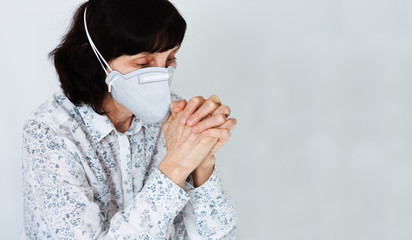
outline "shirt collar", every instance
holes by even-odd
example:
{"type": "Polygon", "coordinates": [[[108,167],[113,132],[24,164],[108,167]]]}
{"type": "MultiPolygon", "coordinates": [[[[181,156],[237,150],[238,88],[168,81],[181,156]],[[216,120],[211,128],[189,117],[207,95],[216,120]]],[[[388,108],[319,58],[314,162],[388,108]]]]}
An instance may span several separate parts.
{"type": "Polygon", "coordinates": [[[84,104],[82,105],[77,107],[78,110],[83,120],[85,125],[91,136],[93,141],[95,142],[99,142],[101,140],[113,130],[115,129],[113,125],[109,119],[106,115],[101,115],[97,113],[92,109],[90,105],[84,104]]]}
{"type": "Polygon", "coordinates": [[[166,117],[160,121],[155,123],[148,123],[134,115],[133,121],[130,128],[125,132],[125,134],[132,135],[138,133],[141,129],[143,127],[147,130],[152,133],[156,133],[160,130],[167,119],[170,113],[170,109],[169,109],[166,115],[167,117],[166,117]]]}
{"type": "Polygon", "coordinates": [[[139,132],[141,129],[144,123],[138,118],[135,116],[134,115],[131,126],[130,127],[124,134],[131,135],[133,135],[139,132]]]}
{"type": "MultiPolygon", "coordinates": [[[[92,109],[90,105],[84,104],[77,107],[78,110],[94,142],[99,142],[112,131],[114,130],[116,131],[114,126],[110,120],[106,115],[101,115],[97,113],[92,109]]],[[[124,134],[129,135],[133,135],[139,132],[143,127],[152,133],[156,133],[162,126],[166,119],[156,123],[147,123],[135,116],[133,117],[132,123],[130,127],[124,134]]]]}

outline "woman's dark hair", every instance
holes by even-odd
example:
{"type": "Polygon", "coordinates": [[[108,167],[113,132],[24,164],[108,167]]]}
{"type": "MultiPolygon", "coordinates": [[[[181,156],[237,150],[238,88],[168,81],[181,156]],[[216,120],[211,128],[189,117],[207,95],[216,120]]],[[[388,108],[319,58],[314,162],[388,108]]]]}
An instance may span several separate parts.
{"type": "Polygon", "coordinates": [[[60,82],[60,86],[67,97],[74,105],[89,104],[97,114],[105,114],[102,105],[107,93],[107,86],[105,82],[105,74],[88,41],[84,26],[83,15],[86,7],[87,28],[95,45],[107,62],[122,55],[133,55],[143,52],[153,53],[165,51],[181,45],[186,31],[186,22],[171,2],[165,0],[91,0],[82,4],[75,13],[69,30],[60,43],[48,56],[53,59],[60,82]]]}

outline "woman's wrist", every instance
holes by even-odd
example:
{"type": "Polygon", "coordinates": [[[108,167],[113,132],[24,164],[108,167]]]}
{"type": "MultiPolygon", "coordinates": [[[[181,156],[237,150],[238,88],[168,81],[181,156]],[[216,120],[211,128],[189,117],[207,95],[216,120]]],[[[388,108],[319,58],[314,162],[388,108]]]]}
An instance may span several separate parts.
{"type": "Polygon", "coordinates": [[[196,188],[201,186],[208,181],[211,176],[213,173],[215,165],[213,164],[212,166],[206,167],[200,167],[200,166],[193,171],[192,174],[194,186],[196,188]]]}
{"type": "Polygon", "coordinates": [[[175,164],[174,163],[173,157],[169,155],[166,155],[162,162],[159,164],[158,169],[171,180],[179,186],[179,187],[183,188],[184,183],[190,174],[190,171],[187,170],[175,164]]]}

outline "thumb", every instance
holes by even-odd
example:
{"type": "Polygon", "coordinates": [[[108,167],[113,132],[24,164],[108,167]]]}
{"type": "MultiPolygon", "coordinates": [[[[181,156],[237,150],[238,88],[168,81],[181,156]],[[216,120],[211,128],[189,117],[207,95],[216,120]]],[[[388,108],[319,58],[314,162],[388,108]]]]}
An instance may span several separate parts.
{"type": "Polygon", "coordinates": [[[176,113],[178,113],[182,111],[186,106],[187,103],[186,100],[181,100],[179,101],[173,101],[170,105],[172,116],[175,117],[176,113]]]}

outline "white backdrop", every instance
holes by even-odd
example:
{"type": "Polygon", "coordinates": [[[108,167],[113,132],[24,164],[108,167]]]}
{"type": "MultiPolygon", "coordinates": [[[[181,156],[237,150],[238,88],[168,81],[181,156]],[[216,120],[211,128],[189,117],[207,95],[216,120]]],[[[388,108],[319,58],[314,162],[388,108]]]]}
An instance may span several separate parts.
{"type": "MultiPolygon", "coordinates": [[[[225,188],[239,208],[238,239],[321,240],[361,240],[412,239],[412,112],[411,108],[412,72],[412,1],[392,0],[225,0],[174,0],[189,25],[184,44],[178,56],[178,67],[173,85],[175,91],[185,97],[216,94],[230,107],[239,124],[233,132],[231,142],[217,154],[218,164],[225,188]]],[[[53,66],[46,55],[55,47],[71,19],[71,14],[81,1],[77,0],[9,1],[1,0],[0,17],[0,56],[1,88],[0,101],[3,107],[0,120],[0,185],[1,197],[0,238],[5,239],[16,239],[21,229],[22,220],[21,153],[21,129],[28,114],[58,90],[59,86],[53,66]]]]}

